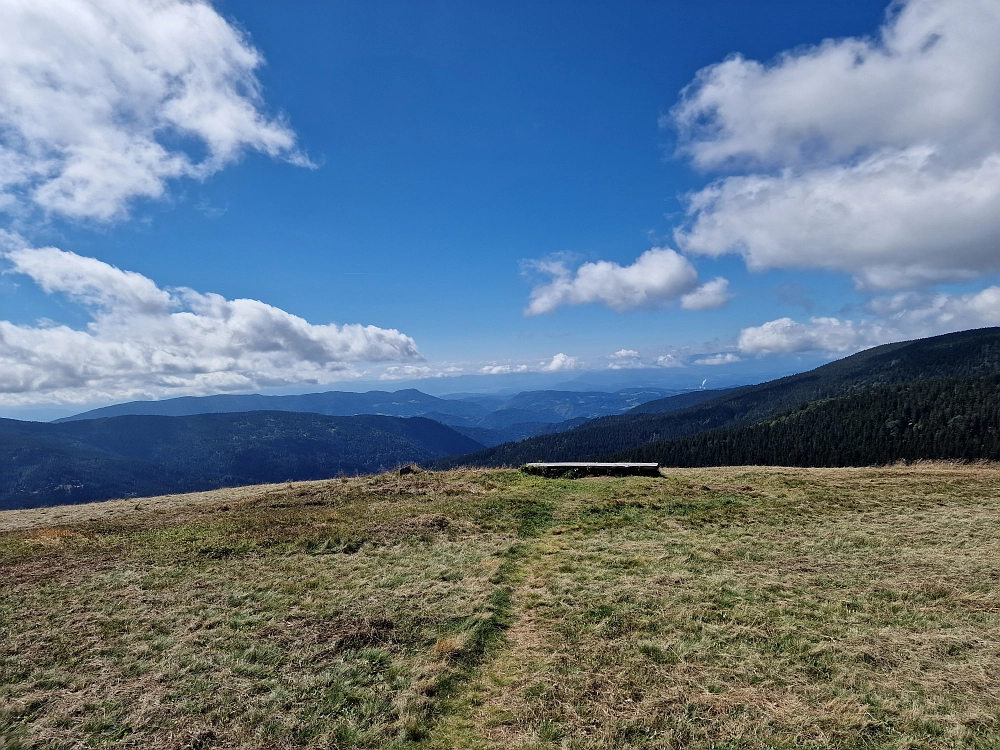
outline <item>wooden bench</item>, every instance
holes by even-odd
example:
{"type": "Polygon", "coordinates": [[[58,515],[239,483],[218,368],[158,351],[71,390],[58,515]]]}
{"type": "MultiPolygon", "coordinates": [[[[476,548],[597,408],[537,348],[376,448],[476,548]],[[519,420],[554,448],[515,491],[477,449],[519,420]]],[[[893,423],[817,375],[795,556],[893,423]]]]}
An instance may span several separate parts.
{"type": "Polygon", "coordinates": [[[619,462],[615,463],[587,462],[537,462],[524,464],[520,471],[530,474],[547,477],[553,477],[576,478],[590,476],[645,476],[656,477],[660,476],[658,463],[627,463],[619,462]]]}

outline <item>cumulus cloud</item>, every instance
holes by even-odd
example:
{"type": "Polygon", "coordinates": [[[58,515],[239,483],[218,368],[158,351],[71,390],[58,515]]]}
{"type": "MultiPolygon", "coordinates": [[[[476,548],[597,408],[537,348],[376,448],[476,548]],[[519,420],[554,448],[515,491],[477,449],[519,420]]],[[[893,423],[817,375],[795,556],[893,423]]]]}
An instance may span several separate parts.
{"type": "Polygon", "coordinates": [[[492,364],[481,367],[479,371],[481,374],[494,375],[527,372],[530,368],[526,365],[514,365],[506,364],[500,365],[496,364],[492,364]]]}
{"type": "Polygon", "coordinates": [[[911,0],[893,5],[878,37],[834,40],[787,52],[768,65],[735,56],[699,72],[667,119],[680,130],[680,151],[701,168],[733,172],[690,196],[687,221],[674,235],[682,251],[713,256],[740,252],[751,269],[781,267],[822,268],[849,272],[861,287],[888,289],[970,278],[1000,269],[1000,6],[994,0],[911,0]]]}
{"type": "Polygon", "coordinates": [[[739,356],[730,352],[725,353],[720,353],[701,358],[695,360],[693,364],[702,365],[708,365],[712,366],[729,364],[741,361],[739,356]]]}
{"type": "Polygon", "coordinates": [[[746,354],[763,354],[814,351],[841,353],[855,351],[884,343],[913,339],[973,328],[1000,325],[1000,287],[992,286],[980,291],[961,295],[904,293],[876,299],[869,304],[868,311],[878,317],[854,321],[820,316],[803,323],[785,317],[759,326],[742,329],[737,347],[746,354]]]}
{"type": "Polygon", "coordinates": [[[453,366],[404,365],[394,365],[386,368],[384,372],[379,376],[379,380],[386,381],[416,379],[439,378],[462,374],[462,368],[453,366]]]}
{"type": "Polygon", "coordinates": [[[533,264],[534,268],[550,276],[552,280],[533,289],[525,315],[537,315],[551,312],[561,306],[591,303],[601,303],[616,311],[622,311],[630,309],[660,307],[698,289],[697,272],[688,260],[674,250],[667,248],[653,248],[643,253],[632,265],[622,266],[614,262],[602,261],[584,263],[573,272],[562,261],[540,262],[533,264]]]}
{"type": "Polygon", "coordinates": [[[666,354],[658,357],[656,362],[658,366],[668,368],[677,368],[684,367],[684,363],[680,359],[675,356],[670,354],[666,354]]]}
{"type": "Polygon", "coordinates": [[[22,325],[0,320],[0,402],[13,405],[46,401],[80,402],[232,390],[252,390],[260,387],[299,383],[323,383],[340,378],[352,362],[408,361],[422,359],[413,339],[395,330],[359,325],[316,325],[264,302],[248,299],[228,300],[219,295],[183,288],[164,290],[144,276],[60,249],[17,246],[2,253],[9,264],[8,273],[28,275],[46,293],[63,295],[88,313],[92,321],[82,330],[54,324],[22,325]]]}
{"type": "Polygon", "coordinates": [[[553,372],[577,369],[580,365],[579,361],[575,358],[562,353],[558,353],[548,362],[541,362],[538,369],[543,372],[553,372]]]}
{"type": "Polygon", "coordinates": [[[134,198],[161,198],[169,181],[181,177],[204,179],[240,157],[248,149],[304,166],[310,163],[297,148],[295,135],[285,122],[265,114],[256,70],[264,60],[246,37],[203,0],[11,0],[0,5],[0,109],[0,208],[22,213],[34,207],[76,219],[107,221],[123,217],[134,198]]]}
{"type": "Polygon", "coordinates": [[[624,348],[610,355],[611,362],[608,365],[609,369],[619,370],[620,369],[634,369],[644,367],[640,360],[640,353],[635,350],[624,348]]]}
{"type": "Polygon", "coordinates": [[[738,342],[739,349],[746,353],[757,354],[785,353],[817,350],[833,352],[843,352],[861,347],[862,334],[852,321],[842,321],[836,318],[824,317],[812,318],[808,324],[799,323],[786,317],[768,322],[760,326],[746,328],[741,331],[738,342]]]}
{"type": "Polygon", "coordinates": [[[688,310],[698,310],[715,309],[725,306],[731,298],[728,292],[728,279],[718,277],[681,297],[681,306],[688,310]]]}

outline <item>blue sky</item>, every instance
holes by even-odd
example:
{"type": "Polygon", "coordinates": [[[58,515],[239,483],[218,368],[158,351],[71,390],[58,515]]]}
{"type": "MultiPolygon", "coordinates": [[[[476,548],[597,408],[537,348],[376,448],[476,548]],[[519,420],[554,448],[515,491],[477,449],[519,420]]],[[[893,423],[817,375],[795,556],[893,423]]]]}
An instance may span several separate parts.
{"type": "Polygon", "coordinates": [[[2,10],[4,27],[21,31],[0,44],[0,75],[17,84],[0,99],[0,226],[5,228],[6,273],[0,278],[1,362],[0,409],[76,407],[117,400],[227,391],[314,389],[471,375],[487,390],[501,372],[627,371],[689,387],[709,371],[720,384],[794,371],[886,341],[999,323],[996,180],[1000,135],[999,11],[988,0],[916,0],[887,9],[885,2],[436,2],[164,3],[51,0],[2,10]]]}

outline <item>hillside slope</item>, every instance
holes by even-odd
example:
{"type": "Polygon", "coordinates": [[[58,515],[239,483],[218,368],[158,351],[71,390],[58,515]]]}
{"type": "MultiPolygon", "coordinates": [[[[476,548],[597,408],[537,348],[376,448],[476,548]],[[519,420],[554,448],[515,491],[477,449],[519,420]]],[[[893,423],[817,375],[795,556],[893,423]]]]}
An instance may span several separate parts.
{"type": "Polygon", "coordinates": [[[629,410],[630,415],[643,414],[658,414],[674,412],[703,403],[733,392],[735,388],[719,389],[698,390],[670,396],[645,402],[636,406],[629,410]]]}
{"type": "Polygon", "coordinates": [[[182,417],[127,416],[53,424],[0,420],[0,509],[108,499],[118,497],[172,493],[222,487],[379,472],[404,463],[417,462],[481,447],[477,442],[437,422],[419,417],[407,419],[379,416],[330,417],[315,414],[265,411],[230,414],[206,414],[182,417]]]}
{"type": "MultiPolygon", "coordinates": [[[[522,440],[532,437],[563,432],[573,429],[588,421],[586,417],[580,417],[556,423],[548,422],[538,422],[516,423],[501,427],[491,428],[471,426],[467,426],[443,419],[437,420],[448,425],[457,432],[471,438],[486,447],[491,447],[509,442],[522,440]]],[[[426,418],[437,419],[434,414],[428,414],[426,418]]]]}
{"type": "Polygon", "coordinates": [[[492,428],[504,427],[515,424],[536,421],[559,423],[573,419],[584,418],[589,419],[619,414],[652,400],[658,400],[675,392],[659,389],[624,389],[610,393],[585,391],[530,391],[520,393],[510,398],[500,407],[481,419],[476,426],[492,428]]]}
{"type": "MultiPolygon", "coordinates": [[[[685,438],[712,429],[741,427],[774,417],[812,401],[831,398],[872,387],[935,378],[973,378],[1000,375],[1000,328],[987,328],[886,345],[867,350],[804,373],[734,390],[700,404],[663,414],[631,413],[592,421],[565,433],[532,438],[516,443],[505,444],[466,456],[451,457],[431,464],[440,468],[459,466],[513,466],[530,461],[588,460],[611,454],[621,454],[651,443],[685,438]]],[[[649,402],[642,409],[656,408],[656,402],[649,402]]]]}
{"type": "Polygon", "coordinates": [[[882,465],[900,461],[925,460],[1000,460],[1000,378],[972,379],[935,378],[894,385],[879,385],[841,397],[812,402],[773,419],[746,427],[708,431],[680,440],[659,442],[609,456],[614,460],[657,461],[666,466],[764,465],[829,467],[882,465]]]}

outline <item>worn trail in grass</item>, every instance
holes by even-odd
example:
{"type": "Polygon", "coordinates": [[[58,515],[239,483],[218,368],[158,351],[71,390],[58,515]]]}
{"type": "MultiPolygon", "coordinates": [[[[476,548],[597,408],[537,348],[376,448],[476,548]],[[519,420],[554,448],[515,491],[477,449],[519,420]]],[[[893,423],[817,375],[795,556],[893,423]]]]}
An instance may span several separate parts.
{"type": "Polygon", "coordinates": [[[0,747],[123,747],[920,748],[995,748],[1000,740],[1000,469],[930,465],[908,468],[853,470],[729,469],[687,470],[663,479],[542,480],[510,472],[425,473],[277,487],[212,504],[109,518],[104,521],[0,533],[0,747]]]}

